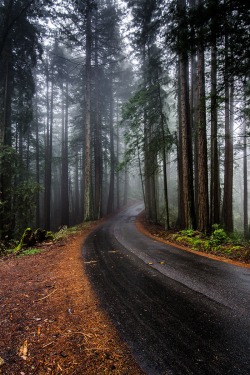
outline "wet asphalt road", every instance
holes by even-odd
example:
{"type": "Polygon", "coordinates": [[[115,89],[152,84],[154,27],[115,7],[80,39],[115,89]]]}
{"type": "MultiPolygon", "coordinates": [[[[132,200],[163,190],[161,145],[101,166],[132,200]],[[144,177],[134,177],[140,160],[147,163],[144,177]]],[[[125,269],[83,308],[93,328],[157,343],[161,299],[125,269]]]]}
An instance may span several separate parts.
{"type": "Polygon", "coordinates": [[[249,339],[250,327],[249,322],[250,270],[203,257],[172,247],[149,238],[138,231],[135,225],[135,218],[144,206],[138,205],[120,213],[90,234],[84,244],[83,251],[87,272],[101,302],[102,307],[109,313],[122,337],[130,348],[141,368],[148,374],[159,375],[212,374],[250,375],[249,351],[249,339]]]}

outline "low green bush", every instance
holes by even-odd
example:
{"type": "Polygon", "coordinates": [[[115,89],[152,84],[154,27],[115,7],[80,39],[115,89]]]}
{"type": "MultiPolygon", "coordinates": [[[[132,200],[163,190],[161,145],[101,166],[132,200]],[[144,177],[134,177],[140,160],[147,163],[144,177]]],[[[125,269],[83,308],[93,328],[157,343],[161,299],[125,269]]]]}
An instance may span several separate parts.
{"type": "Polygon", "coordinates": [[[223,229],[215,229],[213,233],[210,238],[210,243],[211,247],[215,247],[224,243],[226,243],[230,240],[229,239],[226,233],[223,229]]]}
{"type": "Polygon", "coordinates": [[[186,230],[182,230],[180,233],[184,235],[184,236],[191,237],[194,235],[194,230],[192,229],[188,229],[186,230]]]}
{"type": "Polygon", "coordinates": [[[38,253],[39,253],[45,249],[39,248],[31,248],[23,250],[21,254],[17,256],[20,257],[26,255],[32,255],[38,253]]]}

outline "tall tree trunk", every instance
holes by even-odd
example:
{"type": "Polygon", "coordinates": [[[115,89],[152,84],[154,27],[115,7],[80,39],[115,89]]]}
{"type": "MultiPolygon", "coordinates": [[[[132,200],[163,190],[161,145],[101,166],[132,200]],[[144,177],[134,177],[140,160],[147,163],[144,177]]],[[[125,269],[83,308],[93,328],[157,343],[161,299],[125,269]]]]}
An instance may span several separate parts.
{"type": "Polygon", "coordinates": [[[52,140],[53,118],[53,85],[54,87],[53,67],[51,73],[51,102],[49,107],[49,69],[47,61],[46,72],[46,79],[47,89],[46,98],[47,114],[46,137],[45,165],[45,198],[44,207],[45,223],[44,225],[46,230],[49,230],[51,226],[51,174],[52,152],[52,140]]]}
{"type": "Polygon", "coordinates": [[[149,183],[150,187],[149,194],[149,200],[150,214],[149,219],[156,223],[158,222],[157,203],[157,190],[156,185],[157,171],[156,173],[157,167],[157,156],[155,152],[154,147],[152,144],[153,136],[154,129],[152,124],[149,124],[149,166],[148,170],[149,174],[149,183]]]}
{"type": "Polygon", "coordinates": [[[191,85],[190,90],[190,127],[194,135],[193,138],[193,147],[194,169],[194,193],[195,211],[198,212],[198,162],[197,141],[198,143],[197,126],[198,121],[197,118],[197,106],[198,108],[197,101],[198,97],[197,82],[197,58],[196,54],[192,54],[191,59],[191,67],[190,71],[191,77],[190,81],[191,85]]]}
{"type": "Polygon", "coordinates": [[[84,220],[84,195],[85,187],[84,189],[85,181],[85,163],[84,148],[83,146],[80,150],[79,168],[80,172],[80,188],[79,192],[80,198],[80,210],[79,208],[80,213],[81,221],[84,220]]]}
{"type": "Polygon", "coordinates": [[[147,220],[151,219],[151,210],[150,203],[151,189],[150,180],[149,161],[149,142],[148,140],[149,138],[147,126],[146,114],[144,114],[144,175],[145,180],[144,184],[145,188],[145,203],[144,201],[145,207],[146,218],[147,220]]]}
{"type": "Polygon", "coordinates": [[[9,104],[8,106],[9,96],[9,65],[8,60],[5,65],[6,69],[5,70],[4,87],[2,91],[3,91],[3,102],[0,109],[1,113],[1,133],[0,146],[4,146],[4,145],[8,144],[6,135],[7,131],[7,124],[8,112],[9,104]]]}
{"type": "MultiPolygon", "coordinates": [[[[11,215],[11,223],[5,219],[9,217],[11,210],[12,199],[10,191],[11,183],[11,177],[7,172],[6,174],[7,168],[6,162],[8,163],[4,155],[1,159],[2,166],[5,166],[5,174],[0,169],[0,200],[5,204],[1,207],[0,214],[0,238],[12,238],[14,226],[14,219],[15,215],[11,215]]],[[[5,67],[6,67],[4,81],[3,96],[3,100],[0,111],[1,115],[0,122],[1,120],[1,135],[0,146],[6,146],[11,147],[11,142],[12,138],[11,133],[11,94],[10,81],[11,69],[7,60],[5,67]]]]}
{"type": "MultiPolygon", "coordinates": [[[[150,172],[150,163],[149,142],[149,136],[150,136],[148,127],[147,114],[145,108],[143,117],[144,116],[143,120],[144,128],[144,140],[143,144],[144,158],[144,177],[145,181],[144,183],[145,193],[144,197],[145,197],[144,201],[145,207],[146,219],[149,220],[151,219],[151,209],[150,205],[151,203],[150,199],[151,195],[150,172]]],[[[143,48],[142,58],[143,62],[143,66],[144,84],[145,89],[147,85],[146,74],[147,69],[146,66],[146,45],[144,45],[143,48]]]]}
{"type": "MultiPolygon", "coordinates": [[[[197,183],[198,181],[197,209],[198,207],[197,216],[197,227],[199,231],[206,232],[209,230],[209,214],[208,191],[208,181],[207,158],[207,146],[206,123],[206,114],[205,91],[205,74],[204,53],[204,49],[201,40],[197,49],[197,73],[198,85],[197,83],[198,94],[197,131],[197,146],[198,168],[197,183]]],[[[198,0],[197,3],[198,5],[202,4],[202,0],[198,0]]]]}
{"type": "Polygon", "coordinates": [[[86,78],[85,107],[85,159],[84,192],[84,220],[87,221],[92,219],[91,204],[91,42],[92,38],[91,33],[91,12],[92,14],[91,5],[91,1],[87,0],[87,4],[86,5],[87,9],[86,20],[87,24],[86,29],[86,63],[85,72],[86,78]]]}
{"type": "Polygon", "coordinates": [[[166,160],[167,156],[166,151],[166,145],[165,147],[166,142],[165,138],[164,119],[163,109],[162,102],[159,80],[157,77],[158,90],[158,94],[160,110],[160,122],[161,126],[162,142],[162,147],[163,167],[163,171],[164,191],[164,222],[165,230],[169,230],[170,226],[169,219],[169,212],[168,197],[168,193],[167,172],[167,165],[166,160]]]}
{"type": "MultiPolygon", "coordinates": [[[[190,122],[189,79],[188,71],[189,71],[188,57],[186,52],[184,49],[179,55],[179,69],[180,75],[179,80],[180,88],[180,113],[181,119],[180,123],[181,129],[180,133],[181,153],[181,181],[180,185],[182,188],[182,198],[183,210],[182,219],[183,217],[182,225],[186,228],[194,228],[195,226],[194,194],[193,183],[193,172],[192,131],[190,122]]],[[[182,13],[186,8],[186,0],[178,0],[178,5],[182,13]]]]}
{"type": "MultiPolygon", "coordinates": [[[[158,193],[157,188],[158,172],[157,153],[155,149],[154,141],[154,137],[155,125],[150,118],[151,114],[149,109],[149,113],[144,113],[150,117],[146,120],[148,131],[148,169],[149,189],[148,194],[149,192],[149,218],[152,222],[157,223],[158,221],[158,193]]],[[[149,41],[146,46],[147,46],[147,55],[146,53],[147,64],[149,64],[151,57],[151,51],[149,41]]],[[[151,74],[149,77],[145,79],[146,87],[154,84],[151,74]]],[[[148,76],[147,67],[146,73],[146,77],[148,76]]]]}
{"type": "Polygon", "coordinates": [[[102,151],[101,132],[101,128],[99,110],[99,74],[98,51],[98,35],[97,24],[98,14],[96,10],[96,19],[95,42],[95,130],[94,141],[95,173],[95,218],[98,219],[100,218],[102,214],[101,210],[102,206],[102,151]]]}
{"type": "Polygon", "coordinates": [[[114,209],[114,176],[115,164],[114,143],[114,128],[113,121],[114,111],[113,106],[114,108],[113,95],[113,86],[111,81],[110,105],[110,155],[110,178],[109,191],[107,209],[107,214],[110,214],[114,209]]]}
{"type": "MultiPolygon", "coordinates": [[[[197,78],[197,58],[196,51],[192,49],[190,60],[190,127],[193,133],[193,145],[194,179],[194,192],[195,212],[198,213],[198,160],[197,143],[198,139],[197,132],[197,110],[198,106],[197,101],[198,101],[197,78]]],[[[196,0],[189,0],[190,7],[195,9],[196,5],[196,0]]],[[[195,37],[195,33],[194,29],[191,30],[193,37],[195,37]]]]}
{"type": "Polygon", "coordinates": [[[249,234],[248,219],[248,190],[247,161],[247,137],[246,124],[246,120],[244,117],[243,134],[244,139],[243,148],[243,178],[244,194],[243,203],[244,223],[244,234],[245,238],[248,238],[249,234]]]}
{"type": "Polygon", "coordinates": [[[79,156],[77,151],[76,155],[75,168],[75,181],[74,186],[75,184],[75,191],[74,198],[75,214],[74,221],[75,223],[79,223],[80,222],[79,207],[80,203],[79,190],[79,156]]]}
{"type": "Polygon", "coordinates": [[[217,55],[216,42],[215,40],[212,46],[211,57],[211,168],[210,191],[210,224],[212,225],[220,222],[220,194],[219,171],[218,143],[218,134],[217,111],[218,106],[217,99],[217,55]]]}
{"type": "Polygon", "coordinates": [[[229,78],[228,67],[228,38],[226,35],[225,46],[225,146],[224,169],[224,187],[223,208],[222,212],[223,220],[224,225],[227,232],[233,232],[233,224],[232,201],[233,175],[233,144],[232,140],[233,114],[233,83],[230,84],[229,78]]]}
{"type": "Polygon", "coordinates": [[[181,107],[181,103],[180,76],[180,64],[178,61],[178,88],[179,86],[178,95],[178,133],[177,154],[178,176],[178,217],[177,222],[180,227],[185,227],[184,213],[183,210],[184,205],[183,196],[183,178],[182,157],[182,124],[181,107]]]}
{"type": "Polygon", "coordinates": [[[65,178],[64,171],[65,173],[64,166],[64,162],[65,154],[64,156],[65,148],[65,99],[64,86],[62,83],[61,102],[61,117],[62,115],[61,122],[62,120],[61,127],[62,132],[61,135],[61,179],[60,183],[61,187],[61,205],[60,203],[61,209],[61,218],[60,225],[64,225],[63,220],[64,222],[63,215],[64,217],[63,210],[64,212],[63,208],[64,188],[64,176],[65,178]]]}
{"type": "Polygon", "coordinates": [[[27,135],[27,144],[26,159],[26,167],[27,171],[29,171],[30,163],[30,127],[28,124],[27,135]]]}
{"type": "MultiPolygon", "coordinates": [[[[24,149],[23,144],[23,133],[22,128],[20,125],[19,130],[18,148],[20,161],[23,163],[23,147],[24,149]]],[[[23,176],[19,176],[19,179],[22,180],[23,180],[23,176]]]]}
{"type": "MultiPolygon", "coordinates": [[[[35,119],[36,139],[36,181],[39,186],[40,180],[40,156],[39,137],[39,126],[38,107],[38,101],[37,94],[36,92],[35,101],[35,119]]],[[[39,228],[40,226],[40,197],[39,190],[36,194],[36,228],[39,228]]]]}
{"type": "Polygon", "coordinates": [[[181,144],[181,159],[182,173],[181,180],[182,191],[183,217],[183,226],[186,228],[194,228],[195,226],[194,194],[193,185],[193,176],[192,153],[192,141],[191,136],[192,132],[190,126],[189,99],[188,71],[188,61],[187,57],[183,53],[180,57],[180,102],[181,124],[180,140],[181,144]]]}
{"type": "Polygon", "coordinates": [[[139,173],[141,182],[141,185],[143,197],[144,204],[145,202],[145,192],[144,183],[142,167],[141,159],[140,155],[139,140],[137,136],[137,143],[136,141],[137,151],[137,156],[139,169],[139,173]]]}
{"type": "Polygon", "coordinates": [[[61,185],[61,225],[65,225],[69,226],[69,189],[68,166],[68,109],[69,105],[68,96],[69,96],[68,89],[68,75],[66,79],[65,103],[65,112],[64,109],[64,91],[62,91],[62,148],[62,162],[61,185]]]}
{"type": "MultiPolygon", "coordinates": [[[[119,131],[119,113],[118,108],[119,110],[118,103],[118,99],[117,102],[117,128],[116,126],[117,131],[117,135],[116,150],[116,159],[117,159],[116,164],[118,167],[119,163],[119,146],[120,142],[119,131]]],[[[121,208],[120,207],[120,174],[118,170],[117,169],[116,176],[116,180],[117,184],[116,188],[117,192],[117,209],[121,208]]]]}
{"type": "MultiPolygon", "coordinates": [[[[129,186],[128,181],[129,176],[128,171],[128,167],[126,163],[125,167],[124,176],[124,192],[123,201],[123,205],[126,206],[128,202],[128,190],[129,186]]],[[[126,143],[125,145],[125,154],[126,152],[126,143]]],[[[144,201],[145,203],[145,200],[144,201]]]]}

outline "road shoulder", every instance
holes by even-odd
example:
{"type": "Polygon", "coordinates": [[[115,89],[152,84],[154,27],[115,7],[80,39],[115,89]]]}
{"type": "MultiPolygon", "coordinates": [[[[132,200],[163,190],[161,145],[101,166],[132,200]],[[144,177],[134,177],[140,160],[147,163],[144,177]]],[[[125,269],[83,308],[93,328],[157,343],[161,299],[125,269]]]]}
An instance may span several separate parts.
{"type": "Polygon", "coordinates": [[[136,226],[139,231],[155,240],[159,241],[178,248],[182,250],[190,252],[198,255],[201,256],[220,261],[222,262],[231,264],[245,268],[250,268],[250,264],[247,264],[242,262],[236,261],[220,256],[218,256],[195,250],[193,250],[190,248],[168,241],[160,236],[160,230],[157,234],[157,230],[156,226],[148,224],[145,219],[144,213],[142,212],[137,216],[136,221],[136,226]]]}
{"type": "Polygon", "coordinates": [[[143,374],[127,347],[123,342],[107,314],[103,311],[86,275],[81,253],[83,241],[90,232],[99,224],[94,222],[89,228],[73,235],[64,242],[49,246],[43,251],[37,254],[18,258],[12,257],[0,260],[0,298],[1,302],[0,325],[0,357],[4,363],[0,366],[0,374],[79,374],[143,374]]]}

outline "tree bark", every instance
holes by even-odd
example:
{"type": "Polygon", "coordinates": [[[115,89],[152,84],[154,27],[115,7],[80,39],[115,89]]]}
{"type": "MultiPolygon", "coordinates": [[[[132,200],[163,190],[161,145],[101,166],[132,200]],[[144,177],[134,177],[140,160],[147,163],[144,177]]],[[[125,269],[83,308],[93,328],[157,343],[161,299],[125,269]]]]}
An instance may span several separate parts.
{"type": "MultiPolygon", "coordinates": [[[[38,102],[37,95],[36,93],[35,100],[35,115],[36,135],[36,181],[39,186],[40,180],[40,156],[39,137],[39,126],[38,107],[38,102]]],[[[40,226],[40,197],[39,190],[36,194],[36,228],[39,228],[40,226]]]]}
{"type": "Polygon", "coordinates": [[[109,121],[110,125],[109,124],[110,136],[110,178],[109,191],[107,209],[107,214],[109,214],[113,212],[114,208],[114,176],[115,164],[114,143],[114,134],[113,121],[114,111],[113,106],[114,108],[113,97],[113,86],[111,81],[110,105],[110,117],[109,121]]]}
{"type": "Polygon", "coordinates": [[[170,227],[169,216],[168,193],[167,173],[167,169],[166,158],[167,158],[165,142],[166,142],[165,137],[164,121],[164,117],[162,103],[159,79],[157,79],[158,81],[158,94],[160,109],[160,122],[161,126],[162,142],[162,147],[163,167],[163,171],[164,191],[164,214],[165,212],[164,219],[164,224],[165,230],[169,230],[170,227]]]}
{"type": "Polygon", "coordinates": [[[68,167],[68,109],[69,105],[68,96],[69,95],[68,90],[68,75],[66,78],[66,91],[62,90],[62,162],[61,185],[61,225],[69,226],[69,188],[68,167]],[[65,105],[65,110],[63,109],[65,105]]]}
{"type": "Polygon", "coordinates": [[[226,35],[225,46],[225,156],[224,161],[224,187],[223,208],[222,212],[224,225],[227,232],[233,232],[233,224],[232,201],[233,175],[233,144],[232,140],[233,130],[233,83],[229,81],[228,64],[228,38],[226,35]]]}
{"type": "Polygon", "coordinates": [[[149,165],[149,158],[148,133],[146,117],[146,113],[144,116],[144,176],[145,180],[144,184],[145,188],[145,201],[144,203],[145,205],[146,219],[149,220],[151,216],[150,209],[150,202],[151,190],[150,181],[149,174],[150,176],[149,165]]]}
{"type": "Polygon", "coordinates": [[[180,102],[181,124],[180,140],[181,144],[181,164],[182,168],[181,183],[182,189],[183,219],[183,224],[182,222],[184,228],[194,228],[195,226],[194,194],[193,185],[193,176],[192,153],[192,144],[190,123],[189,102],[188,68],[188,61],[187,57],[183,53],[180,57],[180,102]]]}
{"type": "Polygon", "coordinates": [[[5,65],[6,66],[4,83],[3,94],[3,106],[1,106],[1,136],[0,145],[3,146],[7,144],[7,139],[6,135],[7,131],[7,124],[8,110],[9,86],[9,65],[8,60],[5,65]]]}
{"type": "Polygon", "coordinates": [[[199,46],[197,54],[198,80],[198,104],[197,143],[198,171],[197,180],[198,184],[197,209],[198,207],[197,217],[197,227],[199,231],[206,232],[209,230],[209,214],[208,191],[208,182],[207,159],[207,146],[206,123],[206,115],[205,92],[204,62],[204,52],[202,46],[199,46]]]}
{"type": "MultiPolygon", "coordinates": [[[[191,50],[190,63],[190,127],[193,132],[193,162],[194,168],[193,166],[194,174],[194,192],[195,212],[198,213],[198,160],[197,143],[198,139],[197,132],[197,111],[198,107],[197,103],[198,99],[197,82],[197,55],[195,50],[191,50]]],[[[196,5],[196,0],[189,0],[190,7],[195,9],[196,5]]],[[[193,28],[191,29],[192,37],[195,37],[195,32],[193,28]]]]}
{"type": "MultiPolygon", "coordinates": [[[[117,102],[117,124],[116,128],[117,134],[116,151],[116,164],[118,167],[119,163],[119,147],[120,143],[119,130],[119,122],[118,99],[117,102]]],[[[120,174],[118,170],[116,173],[116,184],[117,202],[117,209],[121,208],[120,207],[120,174]]]]}
{"type": "Polygon", "coordinates": [[[158,221],[157,202],[157,194],[156,181],[157,175],[156,177],[157,163],[157,156],[155,152],[154,147],[152,144],[153,135],[154,131],[153,126],[150,122],[149,127],[149,174],[150,194],[149,198],[150,206],[150,219],[155,223],[159,222],[158,221]]]}
{"type": "Polygon", "coordinates": [[[46,230],[50,230],[51,224],[51,174],[52,152],[52,140],[53,118],[53,90],[54,82],[53,71],[53,67],[51,73],[51,102],[49,106],[49,67],[47,61],[46,70],[46,83],[47,87],[46,94],[47,118],[46,129],[46,139],[45,162],[45,187],[44,218],[44,226],[46,230]]]}
{"type": "Polygon", "coordinates": [[[218,106],[217,101],[217,56],[216,41],[213,42],[211,53],[211,169],[210,192],[210,224],[212,225],[220,222],[220,194],[219,171],[219,167],[218,144],[218,135],[217,110],[218,106]]]}
{"type": "Polygon", "coordinates": [[[101,132],[101,128],[99,110],[99,75],[98,52],[98,42],[97,19],[98,15],[96,11],[96,19],[95,42],[95,134],[94,138],[95,162],[95,218],[98,219],[102,216],[102,209],[101,211],[102,205],[102,151],[101,132]]]}
{"type": "Polygon", "coordinates": [[[243,202],[244,222],[244,234],[245,238],[249,238],[248,215],[248,187],[247,168],[247,139],[246,124],[246,120],[244,117],[243,134],[244,139],[243,148],[243,183],[244,189],[243,202]]]}
{"type": "Polygon", "coordinates": [[[183,178],[182,157],[182,127],[181,106],[181,100],[180,79],[180,62],[178,62],[178,88],[179,86],[178,93],[178,136],[177,151],[178,173],[178,216],[177,223],[181,228],[185,227],[184,213],[183,210],[184,205],[183,196],[183,178]]]}
{"type": "Polygon", "coordinates": [[[85,70],[86,80],[85,105],[85,164],[84,187],[84,221],[88,221],[92,219],[91,204],[91,38],[91,4],[90,0],[88,0],[86,5],[87,9],[86,20],[86,66],[85,70]]]}
{"type": "MultiPolygon", "coordinates": [[[[123,201],[123,205],[126,206],[128,201],[128,191],[129,187],[128,178],[128,167],[126,163],[125,167],[124,178],[124,192],[123,201]]],[[[125,145],[125,154],[126,152],[126,143],[125,145]]],[[[145,200],[144,201],[145,203],[145,200]]]]}
{"type": "Polygon", "coordinates": [[[74,194],[74,205],[75,209],[74,222],[79,223],[80,221],[79,208],[80,204],[79,189],[79,158],[78,151],[76,152],[75,169],[75,181],[74,185],[75,189],[74,194]]]}
{"type": "MultiPolygon", "coordinates": [[[[181,174],[179,175],[181,179],[180,185],[182,188],[181,194],[182,194],[181,200],[183,207],[179,207],[183,210],[181,226],[185,228],[194,228],[195,226],[194,194],[193,183],[193,163],[192,140],[192,131],[190,121],[190,112],[189,89],[188,59],[187,52],[184,50],[179,53],[179,71],[180,109],[180,126],[181,128],[179,133],[180,137],[179,142],[180,142],[181,158],[181,174]]],[[[182,13],[186,8],[186,0],[178,0],[178,5],[182,13]]]]}
{"type": "MultiPolygon", "coordinates": [[[[5,67],[4,86],[2,90],[3,93],[2,104],[0,111],[1,117],[0,119],[1,123],[1,135],[0,146],[6,146],[11,147],[11,92],[10,83],[11,67],[7,60],[5,63],[5,67]]],[[[11,211],[11,204],[12,206],[10,189],[11,183],[11,175],[4,173],[0,170],[0,199],[4,204],[1,210],[0,221],[0,238],[12,238],[14,226],[15,215],[12,215],[11,219],[13,223],[6,222],[6,219],[11,211]]],[[[4,155],[1,161],[4,165],[6,161],[4,155]]]]}
{"type": "Polygon", "coordinates": [[[190,73],[191,77],[190,81],[191,85],[190,90],[190,127],[193,132],[193,149],[194,169],[193,167],[194,173],[194,193],[195,211],[198,212],[198,160],[197,143],[198,139],[197,132],[197,107],[198,109],[197,100],[198,93],[197,88],[197,58],[196,54],[192,54],[191,59],[191,66],[190,73]]]}

